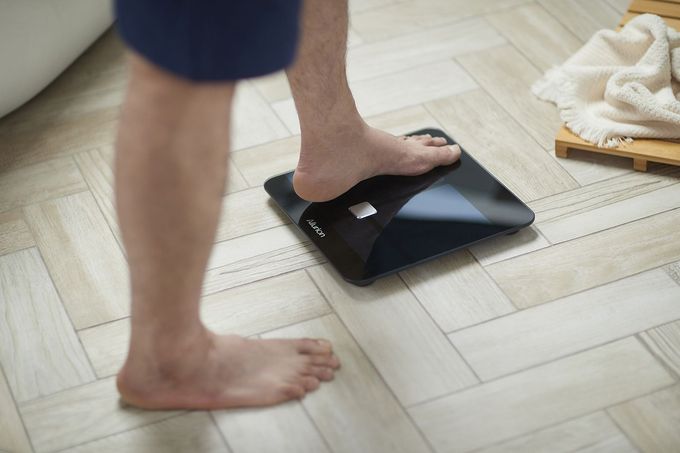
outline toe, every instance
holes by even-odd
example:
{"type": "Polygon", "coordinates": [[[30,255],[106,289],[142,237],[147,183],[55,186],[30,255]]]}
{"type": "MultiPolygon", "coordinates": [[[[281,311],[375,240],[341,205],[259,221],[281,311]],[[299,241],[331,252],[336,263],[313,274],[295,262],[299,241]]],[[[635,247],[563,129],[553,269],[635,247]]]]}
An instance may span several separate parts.
{"type": "Polygon", "coordinates": [[[335,372],[335,368],[325,365],[316,366],[314,365],[308,365],[303,369],[302,374],[304,376],[311,376],[316,378],[322,381],[328,381],[333,380],[335,372]]]}
{"type": "Polygon", "coordinates": [[[303,354],[307,354],[330,355],[332,352],[332,346],[330,342],[326,340],[320,339],[309,339],[308,338],[304,339],[298,340],[297,345],[297,351],[303,354]]]}
{"type": "Polygon", "coordinates": [[[438,146],[442,146],[446,144],[447,144],[447,140],[445,138],[441,137],[433,137],[430,143],[431,145],[438,146]]]}
{"type": "Polygon", "coordinates": [[[340,362],[337,356],[333,355],[318,355],[310,356],[309,361],[310,364],[316,366],[330,367],[331,368],[336,369],[340,367],[340,362]]]}
{"type": "Polygon", "coordinates": [[[424,135],[420,135],[410,136],[415,140],[423,142],[428,143],[432,140],[432,136],[429,134],[422,134],[424,135]]]}
{"type": "Polygon", "coordinates": [[[282,387],[281,391],[283,395],[283,397],[287,400],[295,399],[299,399],[303,397],[306,393],[304,385],[288,385],[283,387],[282,387]]]}
{"type": "Polygon", "coordinates": [[[322,366],[316,366],[311,368],[311,375],[315,376],[318,380],[323,381],[329,381],[333,380],[335,372],[333,368],[322,366]]]}
{"type": "Polygon", "coordinates": [[[319,388],[320,384],[320,383],[319,379],[315,376],[304,376],[302,379],[302,384],[306,392],[314,391],[315,390],[319,388]]]}
{"type": "Polygon", "coordinates": [[[429,147],[432,154],[433,164],[437,166],[442,165],[449,165],[454,163],[459,160],[461,153],[460,147],[457,145],[452,145],[450,146],[445,146],[429,147]]]}
{"type": "Polygon", "coordinates": [[[449,158],[451,164],[459,160],[461,156],[461,149],[459,145],[451,145],[446,147],[449,151],[449,155],[448,160],[449,158]]]}

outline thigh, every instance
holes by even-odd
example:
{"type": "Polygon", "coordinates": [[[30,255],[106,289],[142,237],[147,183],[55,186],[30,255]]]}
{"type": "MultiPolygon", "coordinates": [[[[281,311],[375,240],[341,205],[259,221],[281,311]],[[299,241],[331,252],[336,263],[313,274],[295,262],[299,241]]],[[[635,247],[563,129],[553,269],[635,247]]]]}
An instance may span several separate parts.
{"type": "Polygon", "coordinates": [[[296,51],[299,29],[298,22],[301,0],[116,0],[116,11],[119,32],[127,45],[156,65],[180,77],[198,81],[236,80],[262,75],[284,68],[292,62],[296,51]]]}

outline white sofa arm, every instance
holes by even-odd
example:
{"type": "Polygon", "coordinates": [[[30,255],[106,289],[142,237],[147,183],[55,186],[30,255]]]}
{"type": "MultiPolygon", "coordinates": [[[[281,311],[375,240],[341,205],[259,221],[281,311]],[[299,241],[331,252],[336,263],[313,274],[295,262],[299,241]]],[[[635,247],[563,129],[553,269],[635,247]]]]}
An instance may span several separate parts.
{"type": "Polygon", "coordinates": [[[0,117],[20,106],[34,96],[52,81],[109,27],[114,21],[111,0],[0,0],[0,117]]]}

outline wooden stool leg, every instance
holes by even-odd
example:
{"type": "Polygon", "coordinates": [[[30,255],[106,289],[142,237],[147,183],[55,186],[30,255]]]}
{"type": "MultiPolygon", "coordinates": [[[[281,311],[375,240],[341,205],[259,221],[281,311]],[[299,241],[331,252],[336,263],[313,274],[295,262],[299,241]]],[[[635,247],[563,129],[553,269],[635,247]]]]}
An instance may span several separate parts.
{"type": "Polygon", "coordinates": [[[568,146],[560,142],[556,141],[555,144],[555,153],[557,157],[564,158],[568,158],[568,146]]]}
{"type": "Polygon", "coordinates": [[[647,161],[643,159],[634,159],[633,162],[633,166],[636,171],[646,172],[647,171],[647,167],[648,161],[647,161]]]}

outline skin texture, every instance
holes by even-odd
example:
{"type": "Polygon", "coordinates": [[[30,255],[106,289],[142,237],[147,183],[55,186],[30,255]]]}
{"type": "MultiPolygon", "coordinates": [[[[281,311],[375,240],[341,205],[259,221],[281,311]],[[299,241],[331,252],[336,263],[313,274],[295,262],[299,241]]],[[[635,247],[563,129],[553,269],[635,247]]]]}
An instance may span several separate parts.
{"type": "Polygon", "coordinates": [[[428,136],[410,137],[396,137],[368,126],[358,113],[346,76],[346,58],[348,19],[347,1],[310,1],[305,2],[302,18],[303,39],[300,44],[296,61],[287,73],[300,121],[302,136],[301,151],[293,182],[295,190],[301,198],[311,201],[326,201],[336,198],[364,179],[381,174],[418,175],[426,172],[437,166],[452,164],[460,158],[459,146],[448,147],[443,139],[428,136]]]}
{"type": "Polygon", "coordinates": [[[164,73],[135,55],[131,57],[131,81],[122,114],[115,166],[117,203],[121,229],[129,260],[132,292],[131,339],[129,355],[116,381],[122,398],[130,404],[149,409],[192,408],[208,409],[239,406],[269,405],[299,397],[317,388],[321,380],[330,380],[339,364],[328,342],[313,340],[250,340],[230,335],[218,336],[206,330],[199,318],[199,304],[203,275],[214,239],[226,176],[229,136],[229,119],[234,84],[191,84],[164,73]]]}
{"type": "MultiPolygon", "coordinates": [[[[317,339],[269,340],[246,339],[233,335],[217,335],[207,330],[200,320],[199,309],[202,281],[216,233],[228,162],[230,113],[235,87],[233,83],[194,83],[175,77],[133,53],[130,57],[130,81],[123,107],[116,149],[115,172],[115,195],[122,236],[129,260],[132,293],[131,340],[127,359],[116,380],[122,399],[130,404],[147,409],[207,409],[270,405],[304,396],[332,378],[340,363],[328,341],[317,339]]],[[[347,25],[347,0],[319,1],[309,0],[303,9],[303,32],[298,59],[288,73],[302,127],[302,149],[294,181],[296,190],[302,197],[316,201],[332,199],[365,178],[382,173],[415,175],[457,160],[461,151],[428,136],[395,137],[367,126],[358,114],[345,75],[345,56],[347,25]]]]}

